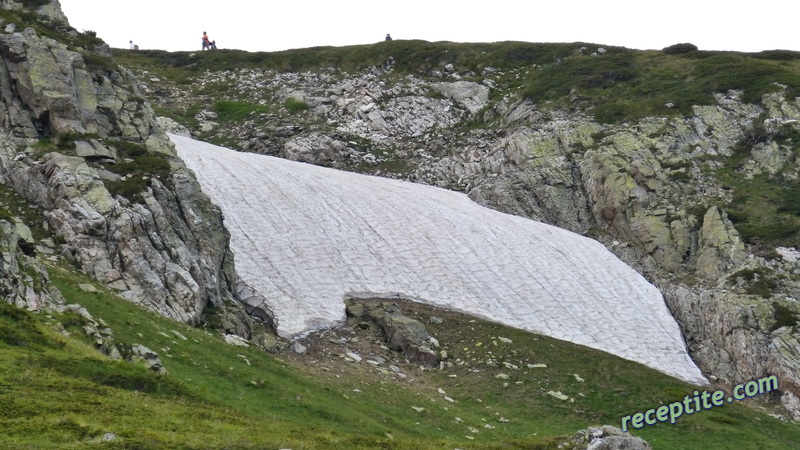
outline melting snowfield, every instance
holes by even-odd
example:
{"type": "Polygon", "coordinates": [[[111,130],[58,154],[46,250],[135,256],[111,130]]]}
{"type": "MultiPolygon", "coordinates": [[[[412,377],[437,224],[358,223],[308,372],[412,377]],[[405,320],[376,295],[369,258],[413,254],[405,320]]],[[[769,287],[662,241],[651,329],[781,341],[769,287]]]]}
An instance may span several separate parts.
{"type": "Polygon", "coordinates": [[[463,194],[428,186],[341,171],[261,155],[242,153],[172,134],[179,155],[195,173],[204,191],[223,211],[239,276],[269,301],[281,335],[287,337],[343,322],[345,315],[343,300],[346,296],[396,296],[466,312],[512,326],[595,348],[641,363],[690,382],[708,383],[688,355],[678,327],[657,289],[598,242],[558,228],[479,206],[463,194]]]}

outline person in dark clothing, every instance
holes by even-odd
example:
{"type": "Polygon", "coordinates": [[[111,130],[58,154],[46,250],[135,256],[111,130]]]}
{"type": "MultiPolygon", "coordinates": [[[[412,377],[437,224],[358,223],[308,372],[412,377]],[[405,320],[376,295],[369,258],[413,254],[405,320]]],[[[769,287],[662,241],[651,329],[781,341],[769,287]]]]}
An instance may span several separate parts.
{"type": "Polygon", "coordinates": [[[392,39],[390,35],[390,34],[387,33],[385,39],[385,41],[392,41],[392,39]]]}

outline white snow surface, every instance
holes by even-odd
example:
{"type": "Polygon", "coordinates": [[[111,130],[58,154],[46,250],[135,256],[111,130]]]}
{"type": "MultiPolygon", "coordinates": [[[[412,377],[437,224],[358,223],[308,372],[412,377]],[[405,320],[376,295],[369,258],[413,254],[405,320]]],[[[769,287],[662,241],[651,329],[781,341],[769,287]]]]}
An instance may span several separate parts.
{"type": "Polygon", "coordinates": [[[345,318],[344,297],[398,297],[469,313],[515,327],[602,350],[646,365],[686,381],[703,385],[708,383],[689,356],[679,330],[658,289],[596,241],[559,228],[482,207],[463,194],[429,186],[342,171],[261,155],[238,152],[178,135],[169,135],[182,159],[194,171],[204,192],[222,209],[231,240],[238,276],[265,297],[276,317],[279,335],[290,338],[318,329],[342,323],[345,318]]]}

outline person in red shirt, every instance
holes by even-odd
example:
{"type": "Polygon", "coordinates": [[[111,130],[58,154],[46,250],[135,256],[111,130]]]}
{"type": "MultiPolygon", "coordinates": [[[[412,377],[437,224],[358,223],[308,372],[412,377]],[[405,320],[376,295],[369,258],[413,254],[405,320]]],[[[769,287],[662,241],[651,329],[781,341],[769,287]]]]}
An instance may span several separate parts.
{"type": "Polygon", "coordinates": [[[205,31],[203,32],[202,41],[202,50],[210,49],[214,49],[216,48],[215,41],[211,41],[208,37],[205,31]]]}

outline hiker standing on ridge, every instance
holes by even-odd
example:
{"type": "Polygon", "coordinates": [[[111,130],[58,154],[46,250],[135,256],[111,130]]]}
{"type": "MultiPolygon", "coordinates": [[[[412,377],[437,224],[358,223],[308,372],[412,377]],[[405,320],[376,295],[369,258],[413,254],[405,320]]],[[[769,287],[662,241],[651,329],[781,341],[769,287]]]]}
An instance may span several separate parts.
{"type": "Polygon", "coordinates": [[[385,39],[385,41],[392,41],[392,39],[390,35],[390,34],[387,33],[385,39]]]}
{"type": "Polygon", "coordinates": [[[204,30],[202,38],[202,50],[207,50],[214,49],[216,48],[215,41],[210,41],[209,37],[208,37],[206,32],[204,30]]]}

